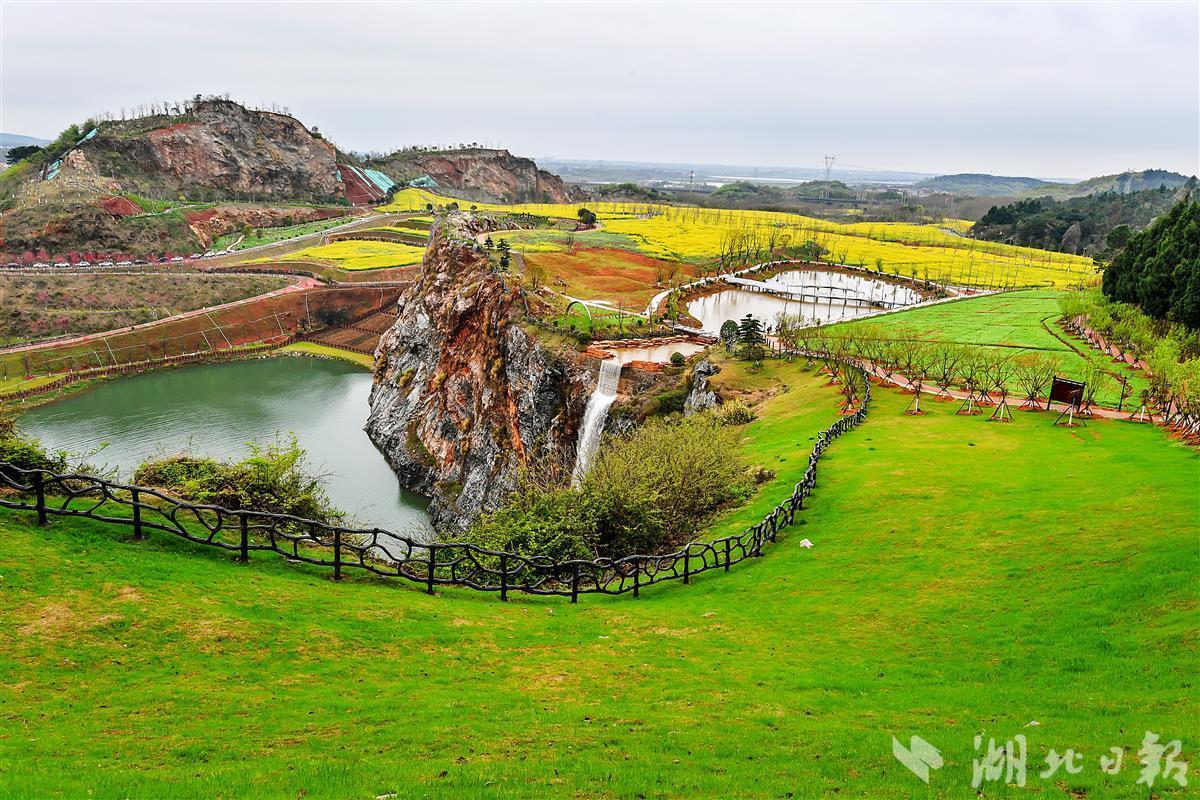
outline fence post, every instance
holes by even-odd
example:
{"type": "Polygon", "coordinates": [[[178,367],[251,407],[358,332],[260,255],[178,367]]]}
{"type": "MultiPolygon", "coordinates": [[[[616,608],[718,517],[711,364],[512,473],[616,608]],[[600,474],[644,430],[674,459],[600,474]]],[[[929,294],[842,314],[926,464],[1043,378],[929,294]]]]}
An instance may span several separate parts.
{"type": "Polygon", "coordinates": [[[248,522],[246,514],[244,512],[239,515],[240,523],[240,538],[239,555],[238,560],[244,563],[248,561],[249,542],[248,533],[248,522]]]}
{"type": "Polygon", "coordinates": [[[640,573],[641,569],[639,561],[636,558],[633,562],[634,566],[634,581],[633,596],[636,600],[640,595],[640,573]]]}
{"type": "Polygon", "coordinates": [[[684,554],[684,564],[683,583],[687,585],[690,581],[689,575],[690,569],[690,546],[685,545],[684,554]]]}
{"type": "Polygon", "coordinates": [[[42,472],[39,470],[34,472],[34,484],[36,496],[36,507],[39,526],[48,526],[48,521],[46,509],[44,479],[42,472]]]}
{"type": "Polygon", "coordinates": [[[342,532],[339,528],[334,530],[334,572],[333,581],[340,581],[342,577],[341,570],[341,556],[342,532]]]}
{"type": "Polygon", "coordinates": [[[571,603],[577,603],[579,584],[579,564],[576,560],[572,566],[571,603]]]}
{"type": "Polygon", "coordinates": [[[501,600],[506,602],[508,598],[507,567],[507,554],[501,554],[500,559],[501,586],[500,597],[501,600]]]}
{"type": "Polygon", "coordinates": [[[729,538],[726,538],[724,545],[725,554],[724,571],[728,572],[730,568],[730,557],[731,543],[729,538]]]}
{"type": "Polygon", "coordinates": [[[433,545],[428,545],[429,556],[427,576],[427,594],[434,595],[434,584],[436,561],[435,549],[433,545]]]}
{"type": "Polygon", "coordinates": [[[134,541],[141,541],[145,538],[142,528],[141,514],[140,493],[138,488],[131,489],[131,497],[133,517],[134,541]]]}

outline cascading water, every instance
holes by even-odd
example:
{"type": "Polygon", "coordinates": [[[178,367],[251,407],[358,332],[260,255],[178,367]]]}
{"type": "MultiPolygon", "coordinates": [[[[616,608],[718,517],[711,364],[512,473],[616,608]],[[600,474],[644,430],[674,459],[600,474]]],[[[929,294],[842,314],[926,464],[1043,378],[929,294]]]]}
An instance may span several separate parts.
{"type": "Polygon", "coordinates": [[[601,361],[597,384],[588,402],[577,444],[577,455],[572,477],[573,484],[577,485],[586,473],[598,449],[609,409],[616,396],[621,367],[620,359],[611,358],[601,361]]]}

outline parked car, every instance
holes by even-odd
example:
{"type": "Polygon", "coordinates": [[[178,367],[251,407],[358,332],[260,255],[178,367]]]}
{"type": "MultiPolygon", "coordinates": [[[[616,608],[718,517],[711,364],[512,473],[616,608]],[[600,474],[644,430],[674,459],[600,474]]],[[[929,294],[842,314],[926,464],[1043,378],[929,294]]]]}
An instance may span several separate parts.
{"type": "Polygon", "coordinates": [[[119,261],[121,262],[117,262],[116,266],[132,266],[134,262],[128,261],[119,261]]]}
{"type": "Polygon", "coordinates": [[[57,262],[52,265],[56,268],[67,268],[71,266],[70,262],[57,262]]]}
{"type": "Polygon", "coordinates": [[[95,266],[100,267],[111,267],[115,265],[113,261],[102,261],[95,266]]]}
{"type": "Polygon", "coordinates": [[[50,264],[45,262],[36,262],[33,266],[39,269],[45,269],[50,267],[50,264]]]}
{"type": "Polygon", "coordinates": [[[176,256],[170,259],[171,263],[176,263],[183,262],[184,258],[181,256],[176,256]]]}

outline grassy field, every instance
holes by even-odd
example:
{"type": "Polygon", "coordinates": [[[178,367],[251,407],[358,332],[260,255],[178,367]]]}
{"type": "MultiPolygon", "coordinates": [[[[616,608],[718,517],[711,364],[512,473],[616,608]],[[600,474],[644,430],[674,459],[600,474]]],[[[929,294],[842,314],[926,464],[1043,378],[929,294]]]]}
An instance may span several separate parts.
{"type": "MultiPolygon", "coordinates": [[[[325,263],[340,269],[354,271],[414,265],[421,263],[425,248],[393,242],[351,240],[310,247],[287,254],[284,260],[311,261],[325,263]]],[[[271,262],[280,261],[279,257],[272,256],[253,260],[247,263],[271,262]]]]}
{"type": "Polygon", "coordinates": [[[1023,349],[1035,350],[1061,358],[1063,377],[1082,378],[1087,360],[1100,365],[1111,373],[1097,395],[1097,400],[1104,404],[1115,406],[1120,398],[1119,376],[1127,377],[1136,397],[1148,384],[1145,374],[1115,363],[1108,357],[1068,334],[1055,323],[1061,315],[1059,305],[1060,291],[1042,289],[992,295],[911,310],[867,320],[861,323],[906,336],[915,332],[924,340],[982,346],[1013,354],[1023,349]],[[1071,344],[1084,353],[1077,352],[1071,344]]]}
{"type": "MultiPolygon", "coordinates": [[[[951,406],[934,404],[925,418],[904,417],[906,396],[879,390],[869,422],[828,450],[804,525],[790,530],[760,561],[645,592],[640,600],[583,597],[579,605],[516,596],[508,603],[454,589],[430,598],[413,588],[359,578],[336,584],[307,569],[260,557],[247,565],[159,536],[134,544],[126,532],[62,520],[43,532],[30,526],[28,514],[0,513],[5,548],[0,563],[0,795],[51,797],[601,797],[971,797],[972,736],[1028,737],[1028,787],[984,784],[985,796],[1143,797],[1136,754],[1145,731],[1183,740],[1183,759],[1196,761],[1197,567],[1196,531],[1200,457],[1149,426],[1099,421],[1076,431],[1054,428],[1049,414],[1019,414],[1010,426],[954,416],[951,406]],[[926,788],[891,756],[891,738],[917,734],[939,747],[946,761],[926,788]],[[1039,778],[1049,748],[1082,752],[1082,773],[1039,778]],[[1096,763],[1112,746],[1126,749],[1123,771],[1105,776],[1096,763]]],[[[759,419],[745,428],[747,453],[777,476],[748,506],[716,522],[714,532],[737,528],[760,514],[798,476],[815,432],[832,420],[837,397],[798,364],[771,363],[759,373],[729,364],[718,380],[759,400],[759,419]]],[[[1157,797],[1187,796],[1159,779],[1157,797]]]]}

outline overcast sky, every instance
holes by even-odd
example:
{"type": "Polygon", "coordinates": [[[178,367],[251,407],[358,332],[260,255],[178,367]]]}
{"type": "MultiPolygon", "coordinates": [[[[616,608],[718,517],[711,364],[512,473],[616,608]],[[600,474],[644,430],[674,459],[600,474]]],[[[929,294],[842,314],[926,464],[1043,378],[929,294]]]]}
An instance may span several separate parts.
{"type": "Polygon", "coordinates": [[[1200,173],[1200,3],[950,4],[801,4],[347,3],[17,2],[2,0],[0,131],[51,138],[65,126],[99,112],[201,93],[225,93],[250,103],[277,102],[348,150],[388,150],[408,144],[477,141],[501,144],[517,154],[566,158],[819,167],[826,152],[845,165],[944,173],[964,171],[1074,178],[1151,167],[1200,173]]]}

